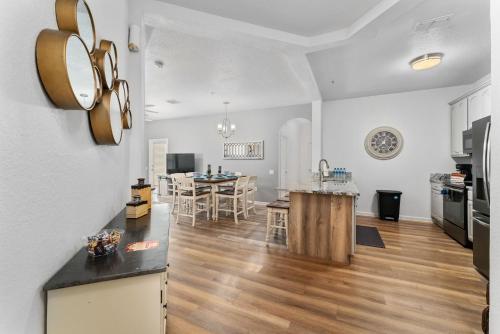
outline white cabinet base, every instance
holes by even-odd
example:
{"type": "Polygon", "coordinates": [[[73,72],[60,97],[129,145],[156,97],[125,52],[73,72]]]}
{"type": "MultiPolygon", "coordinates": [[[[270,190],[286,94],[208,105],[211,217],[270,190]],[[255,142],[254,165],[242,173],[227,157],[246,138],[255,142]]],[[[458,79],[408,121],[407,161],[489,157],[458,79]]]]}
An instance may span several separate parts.
{"type": "Polygon", "coordinates": [[[47,291],[47,334],[107,334],[111,333],[130,334],[163,334],[164,328],[164,314],[163,305],[165,301],[165,274],[152,274],[66,288],[47,291]]]}

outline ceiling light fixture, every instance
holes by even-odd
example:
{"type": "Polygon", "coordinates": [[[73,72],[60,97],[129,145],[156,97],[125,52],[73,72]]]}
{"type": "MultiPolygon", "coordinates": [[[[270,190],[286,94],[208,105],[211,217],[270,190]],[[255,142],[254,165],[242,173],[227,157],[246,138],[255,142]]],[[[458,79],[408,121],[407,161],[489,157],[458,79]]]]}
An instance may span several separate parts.
{"type": "Polygon", "coordinates": [[[225,117],[223,121],[217,125],[217,130],[218,134],[222,136],[225,139],[227,139],[234,135],[236,129],[236,125],[231,123],[228,117],[228,105],[231,103],[226,101],[225,103],[224,101],[225,109],[225,117]]]}
{"type": "Polygon", "coordinates": [[[409,62],[409,64],[412,68],[413,70],[417,71],[430,69],[437,66],[442,62],[442,58],[444,57],[444,53],[428,53],[415,58],[409,62]]]}

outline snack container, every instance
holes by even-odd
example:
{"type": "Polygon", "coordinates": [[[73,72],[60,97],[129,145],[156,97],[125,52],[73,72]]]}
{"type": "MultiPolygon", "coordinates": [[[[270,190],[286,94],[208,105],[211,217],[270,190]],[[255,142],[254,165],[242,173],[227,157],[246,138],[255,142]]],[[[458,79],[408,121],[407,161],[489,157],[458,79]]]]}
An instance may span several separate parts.
{"type": "Polygon", "coordinates": [[[121,240],[121,237],[125,231],[117,229],[110,230],[106,229],[99,232],[98,234],[86,237],[85,240],[85,245],[87,249],[88,254],[93,257],[99,257],[104,256],[115,253],[117,247],[121,240]]]}

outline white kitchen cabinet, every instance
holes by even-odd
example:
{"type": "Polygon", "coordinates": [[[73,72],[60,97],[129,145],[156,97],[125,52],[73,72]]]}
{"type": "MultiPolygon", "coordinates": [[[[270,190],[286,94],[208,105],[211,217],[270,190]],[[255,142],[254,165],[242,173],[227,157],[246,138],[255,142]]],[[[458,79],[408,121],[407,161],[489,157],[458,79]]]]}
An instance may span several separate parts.
{"type": "Polygon", "coordinates": [[[443,223],[443,204],[442,185],[438,183],[431,183],[431,216],[433,221],[438,225],[442,227],[443,223]]]}
{"type": "Polygon", "coordinates": [[[472,128],[472,122],[485,117],[491,115],[491,86],[486,86],[468,97],[468,129],[472,128]]]}
{"type": "Polygon", "coordinates": [[[468,108],[468,102],[467,98],[465,98],[451,105],[451,156],[463,156],[463,139],[462,132],[467,130],[468,108]]]}
{"type": "Polygon", "coordinates": [[[76,286],[47,291],[47,334],[54,334],[121,333],[119,334],[156,333],[161,334],[165,333],[166,306],[166,278],[165,273],[158,273],[76,286]]]}

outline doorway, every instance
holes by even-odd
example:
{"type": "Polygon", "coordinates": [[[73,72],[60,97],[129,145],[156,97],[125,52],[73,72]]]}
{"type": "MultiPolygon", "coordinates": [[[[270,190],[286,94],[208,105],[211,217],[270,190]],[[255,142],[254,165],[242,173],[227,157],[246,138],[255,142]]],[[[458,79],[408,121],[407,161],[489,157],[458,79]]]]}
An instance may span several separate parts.
{"type": "Polygon", "coordinates": [[[310,120],[302,118],[288,120],[280,129],[279,136],[279,187],[283,189],[304,184],[310,183],[311,179],[312,153],[312,125],[310,120]]]}
{"type": "Polygon", "coordinates": [[[166,175],[166,155],[168,151],[168,141],[167,137],[162,139],[149,139],[149,183],[155,187],[159,187],[159,175],[166,175]]]}

